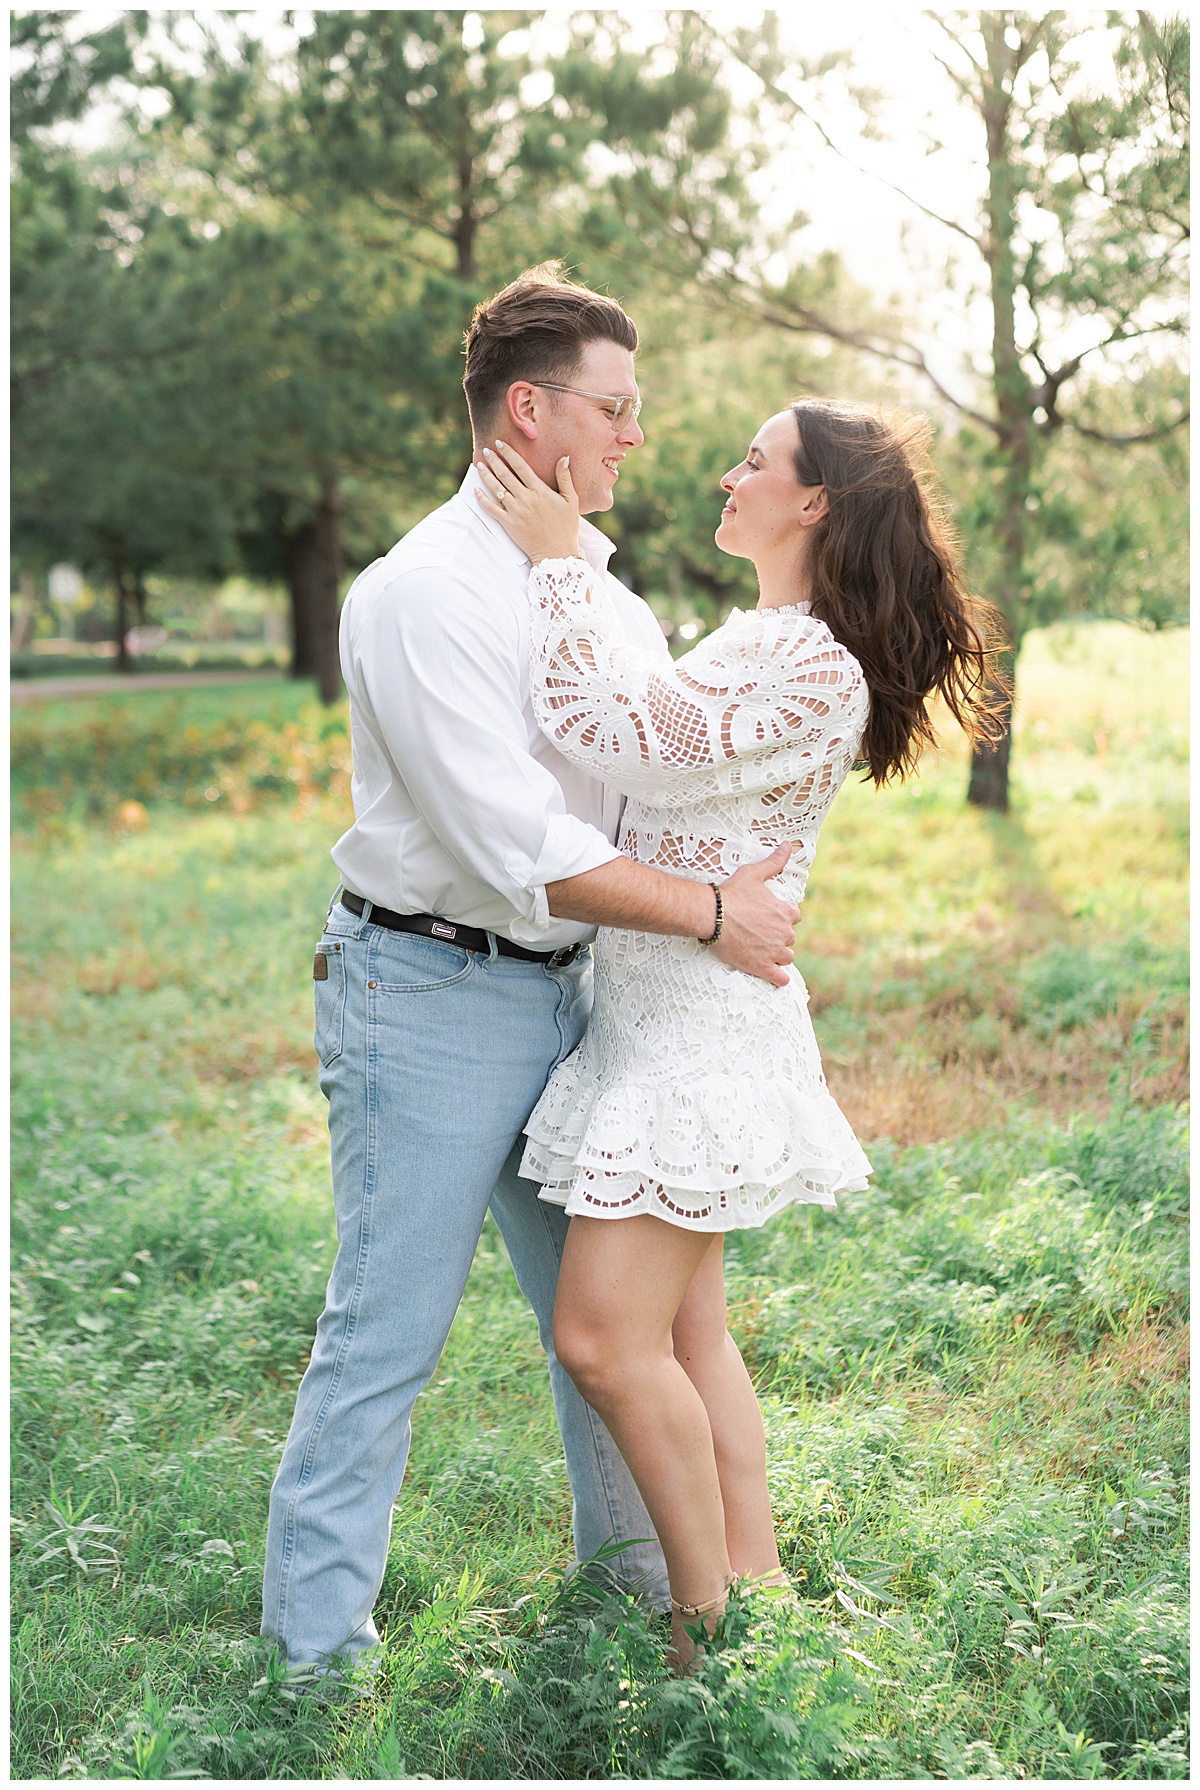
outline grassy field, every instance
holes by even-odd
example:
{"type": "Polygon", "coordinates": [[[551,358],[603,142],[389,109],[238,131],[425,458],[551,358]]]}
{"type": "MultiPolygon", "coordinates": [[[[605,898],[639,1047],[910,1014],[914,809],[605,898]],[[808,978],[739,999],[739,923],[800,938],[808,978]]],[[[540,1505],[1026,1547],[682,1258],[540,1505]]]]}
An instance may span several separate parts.
{"type": "Polygon", "coordinates": [[[490,1227],[439,1371],[422,1399],[379,1612],[387,1641],[382,1688],[371,1703],[290,1706],[256,1627],[266,1501],[333,1253],[323,1113],[311,1059],[308,964],[333,879],[327,853],[347,814],[346,718],[279,684],[46,704],[15,715],[14,1638],[13,1777],[396,1778],[1183,1778],[1186,1774],[1185,638],[1104,625],[1036,634],[1025,648],[1014,813],[1002,820],[965,810],[957,749],[902,791],[846,787],[825,830],[799,941],[829,1078],[877,1165],[873,1186],[831,1215],[802,1210],[730,1245],[731,1320],[763,1397],[781,1547],[798,1594],[752,1621],[739,1609],[693,1681],[666,1677],[663,1632],[619,1600],[591,1604],[563,1581],[570,1503],[534,1328],[490,1227]]]}

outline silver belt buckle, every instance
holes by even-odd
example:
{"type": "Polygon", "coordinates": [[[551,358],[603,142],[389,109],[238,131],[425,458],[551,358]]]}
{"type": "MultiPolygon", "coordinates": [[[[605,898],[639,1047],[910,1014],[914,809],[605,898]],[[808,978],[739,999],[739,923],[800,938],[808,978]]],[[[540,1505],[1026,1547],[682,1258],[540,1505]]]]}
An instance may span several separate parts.
{"type": "Polygon", "coordinates": [[[559,947],[549,959],[549,967],[562,967],[572,962],[577,954],[577,946],[559,947]]]}

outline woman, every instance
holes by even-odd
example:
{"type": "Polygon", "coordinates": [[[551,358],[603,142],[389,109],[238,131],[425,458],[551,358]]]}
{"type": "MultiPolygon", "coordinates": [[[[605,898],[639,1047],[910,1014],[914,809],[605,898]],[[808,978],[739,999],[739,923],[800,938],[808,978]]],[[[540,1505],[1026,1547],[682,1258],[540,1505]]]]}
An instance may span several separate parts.
{"type": "MultiPolygon", "coordinates": [[[[991,738],[995,725],[982,693],[987,654],[982,608],[967,597],[920,468],[924,429],[891,425],[863,407],[805,400],[769,419],[722,485],[727,494],[716,545],[755,564],[760,597],[676,663],[627,647],[601,579],[578,554],[578,510],[565,460],[553,492],[502,444],[484,456],[480,501],[530,556],[534,711],[557,749],[628,795],[620,843],[627,856],[713,885],[715,939],[720,929],[720,882],[741,863],[793,844],[778,893],[800,903],[822,820],[850,767],[862,757],[877,785],[911,770],[932,732],[926,701],[937,690],[972,738],[991,738]]],[[[711,1633],[732,1581],[784,1584],[772,1525],[761,1414],[741,1356],[726,1329],[722,1253],[725,1231],[760,1225],[790,1203],[835,1204],[838,1191],[864,1188],[870,1165],[826,1087],[799,971],[779,988],[730,970],[695,940],[601,929],[596,946],[596,1004],[585,1042],[557,1069],[529,1121],[523,1171],[572,1216],[558,1287],[553,1333],[559,1359],[621,1447],[653,1519],[669,1565],[675,1660],[685,1666],[703,1621],[711,1633]]]]}

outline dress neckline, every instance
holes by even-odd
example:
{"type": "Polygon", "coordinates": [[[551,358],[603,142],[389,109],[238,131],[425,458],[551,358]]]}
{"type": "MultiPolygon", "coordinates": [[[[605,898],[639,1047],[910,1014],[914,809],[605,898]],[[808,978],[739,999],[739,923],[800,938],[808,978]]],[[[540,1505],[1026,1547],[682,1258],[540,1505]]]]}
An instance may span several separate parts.
{"type": "Polygon", "coordinates": [[[775,614],[799,614],[807,616],[811,613],[811,602],[806,600],[786,605],[772,605],[765,608],[757,608],[745,612],[736,605],[730,613],[739,615],[745,618],[767,616],[775,614]]]}

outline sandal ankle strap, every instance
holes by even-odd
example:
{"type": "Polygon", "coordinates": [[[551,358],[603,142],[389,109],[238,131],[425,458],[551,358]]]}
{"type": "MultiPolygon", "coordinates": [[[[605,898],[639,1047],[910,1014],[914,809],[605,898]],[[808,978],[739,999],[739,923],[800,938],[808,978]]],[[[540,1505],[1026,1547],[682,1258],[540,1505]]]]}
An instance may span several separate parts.
{"type": "Polygon", "coordinates": [[[672,1608],[685,1620],[694,1621],[725,1605],[728,1595],[728,1586],[720,1593],[706,1602],[695,1604],[688,1604],[672,1599],[672,1608]]]}

